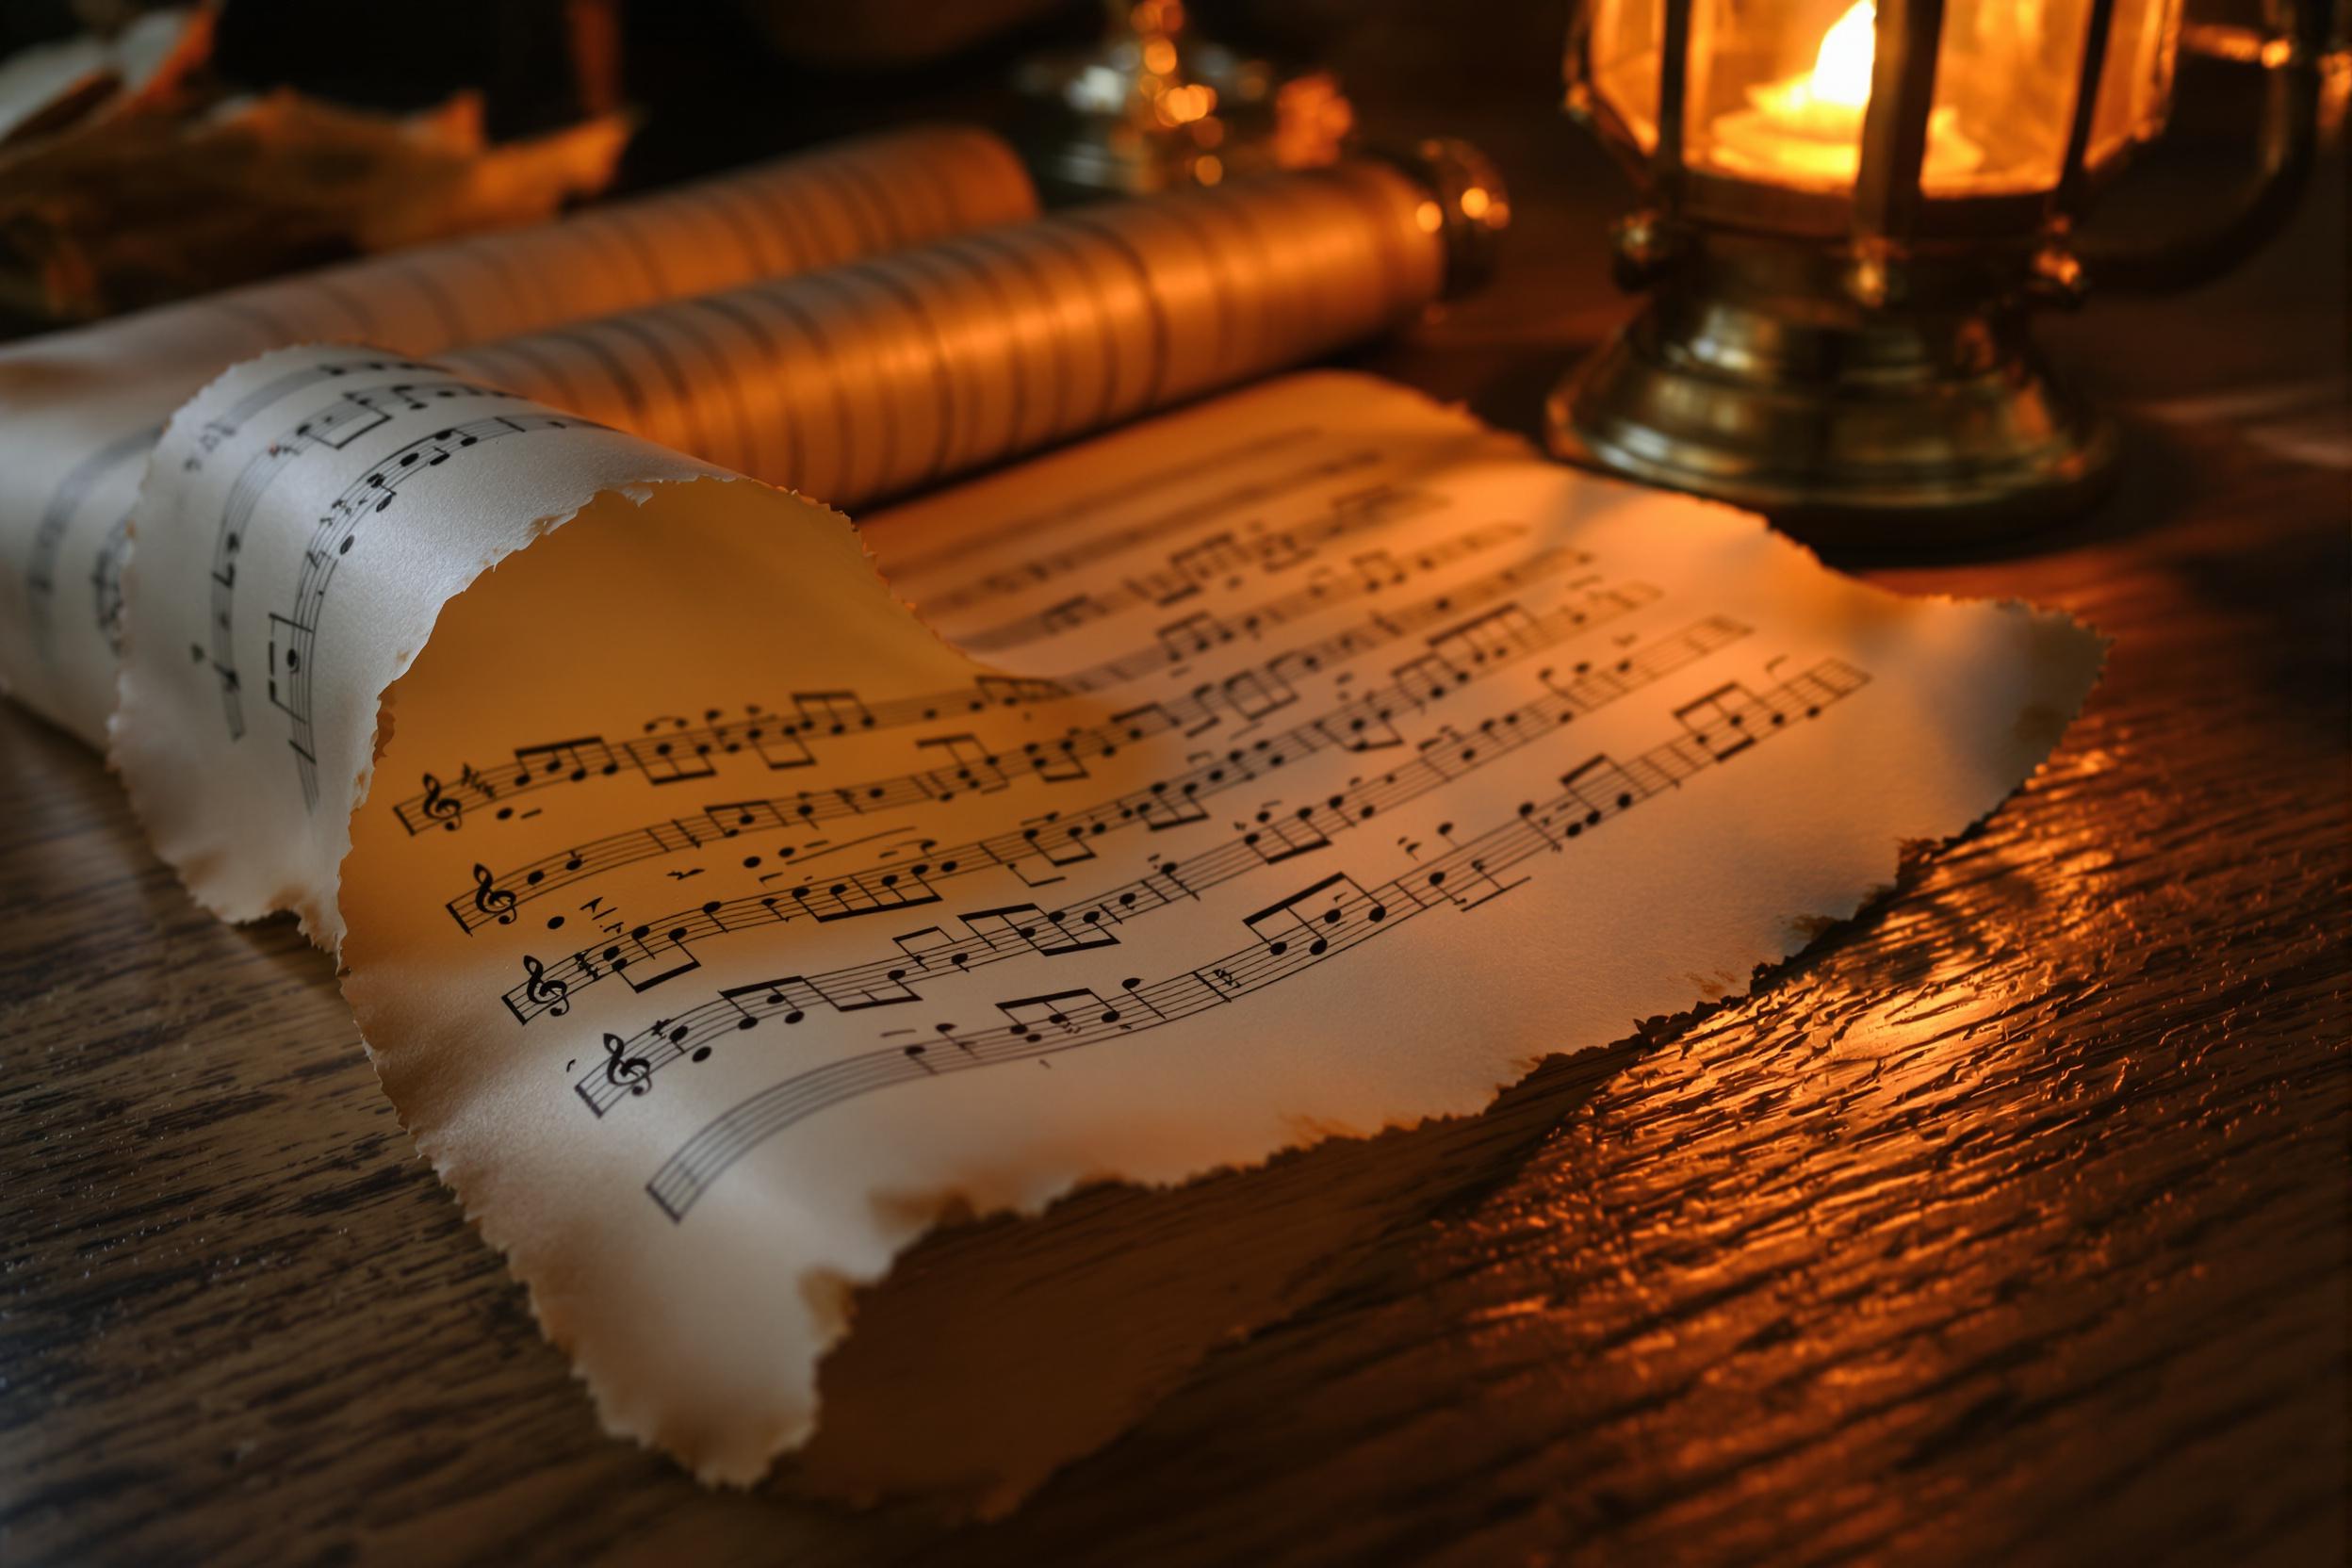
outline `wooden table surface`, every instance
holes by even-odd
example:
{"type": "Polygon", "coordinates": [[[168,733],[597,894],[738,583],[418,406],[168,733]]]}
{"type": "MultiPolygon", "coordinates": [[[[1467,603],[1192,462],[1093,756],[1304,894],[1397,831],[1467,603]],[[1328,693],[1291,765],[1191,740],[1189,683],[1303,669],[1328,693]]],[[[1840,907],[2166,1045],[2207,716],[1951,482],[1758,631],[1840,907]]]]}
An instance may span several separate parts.
{"type": "MultiPolygon", "coordinates": [[[[364,1061],[327,962],[283,922],[235,931],[199,914],[151,855],[97,760],[11,709],[0,724],[0,1562],[316,1561],[1266,1562],[1606,1560],[2344,1561],[2352,1530],[2352,1065],[2345,923],[2352,907],[2352,545],[2341,168],[2285,241],[2228,283],[2173,302],[2101,301],[2049,335],[2128,425],[2125,482],[2096,516],[2009,552],[1873,574],[1908,590],[2018,596],[2068,609],[2115,639],[2107,676],[2050,763],[1984,827],[1916,866],[1900,890],[1740,999],[1541,1070],[1483,1118],[1333,1146],[1166,1196],[1100,1188],[1031,1223],[982,1222],[932,1240],[859,1310],[873,1339],[825,1371],[842,1433],[759,1492],[702,1493],[666,1461],[608,1438],[512,1283],[411,1150],[364,1061]],[[936,1496],[839,1504],[867,1453],[961,1442],[1050,1474],[1010,1515],[975,1523],[936,1496]],[[985,1410],[898,1419],[940,1355],[983,1362],[985,1410]],[[1034,1331],[1001,1362],[990,1335],[1017,1316],[1034,1331]]],[[[1603,285],[1599,222],[1625,196],[1545,114],[1511,143],[1521,224],[1503,286],[1369,362],[1528,428],[1545,382],[1625,308],[1603,285]]]]}

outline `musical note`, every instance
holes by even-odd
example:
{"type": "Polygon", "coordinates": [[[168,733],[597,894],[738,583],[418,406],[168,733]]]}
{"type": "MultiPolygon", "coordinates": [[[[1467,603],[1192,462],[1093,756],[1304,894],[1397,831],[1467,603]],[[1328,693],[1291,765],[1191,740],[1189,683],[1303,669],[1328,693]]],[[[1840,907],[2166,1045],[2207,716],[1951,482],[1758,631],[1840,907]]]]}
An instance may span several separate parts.
{"type": "Polygon", "coordinates": [[[1755,698],[1740,684],[1732,681],[1674,710],[1675,719],[1692,730],[1693,736],[1719,762],[1756,743],[1756,737],[1746,728],[1746,710],[1754,706],[1755,698]]]}
{"type": "Polygon", "coordinates": [[[1088,987],[998,1002],[996,1005],[1028,1043],[1037,1043],[1045,1037],[1040,1031],[1050,1029],[1073,1038],[1086,1031],[1088,1025],[1114,1026],[1123,1021],[1119,1010],[1088,987]]]}
{"type": "MultiPolygon", "coordinates": [[[[1308,957],[1320,957],[1328,951],[1332,928],[1338,926],[1351,909],[1361,906],[1373,923],[1385,918],[1385,906],[1345,873],[1334,873],[1303,890],[1244,918],[1244,924],[1257,937],[1270,957],[1284,957],[1295,946],[1308,957]]],[[[1239,960],[1230,960],[1228,968],[1238,968],[1239,960]]]]}
{"type": "Polygon", "coordinates": [[[1408,568],[1397,561],[1387,547],[1380,547],[1353,555],[1348,560],[1348,565],[1356,574],[1364,592],[1373,592],[1401,584],[1408,577],[1408,568]]]}
{"type": "Polygon", "coordinates": [[[993,792],[1007,788],[1011,777],[1004,765],[1005,761],[977,735],[969,731],[925,738],[916,743],[918,750],[938,747],[951,759],[949,764],[918,776],[926,792],[943,804],[965,792],[993,792]]]}
{"type": "Polygon", "coordinates": [[[844,690],[792,693],[791,698],[801,730],[819,731],[836,736],[876,727],[876,717],[855,692],[844,690]]]}
{"type": "Polygon", "coordinates": [[[660,786],[713,777],[718,768],[711,756],[715,740],[706,733],[690,732],[690,721],[681,717],[664,717],[646,722],[644,727],[649,737],[666,729],[676,731],[657,739],[643,739],[627,743],[622,749],[631,764],[648,782],[660,786]]]}
{"type": "MultiPolygon", "coordinates": [[[[364,526],[393,504],[408,481],[487,442],[541,432],[557,431],[585,423],[572,415],[516,413],[472,419],[416,437],[381,459],[346,487],[317,523],[286,612],[270,613],[270,698],[289,719],[289,738],[306,809],[315,810],[319,801],[313,699],[314,654],[338,564],[361,540],[364,526]]],[[[489,392],[464,382],[448,384],[473,399],[504,399],[509,394],[489,392]]]]}
{"type": "Polygon", "coordinates": [[[609,776],[618,772],[619,763],[600,736],[588,736],[564,741],[514,747],[515,766],[504,780],[482,777],[477,781],[488,798],[494,798],[501,783],[513,790],[564,781],[579,783],[598,776],[609,776]]]}
{"type": "Polygon", "coordinates": [[[919,863],[900,869],[861,871],[839,874],[829,881],[802,883],[781,895],[800,912],[824,924],[938,903],[940,896],[923,874],[928,866],[919,863]]]}
{"type": "Polygon", "coordinates": [[[1331,846],[1329,834],[1316,823],[1327,817],[1332,829],[1345,831],[1351,824],[1342,796],[1342,805],[1320,811],[1314,806],[1300,807],[1292,812],[1260,811],[1256,823],[1246,829],[1242,841],[1266,865],[1272,865],[1331,846]]]}
{"type": "Polygon", "coordinates": [[[1042,886],[1062,880],[1062,872],[1097,858],[1097,853],[1087,842],[1090,822],[1085,818],[1070,822],[1058,821],[1058,814],[1051,813],[1023,825],[1020,832],[1021,851],[1003,862],[1030,886],[1042,886]],[[1029,870],[1033,860],[1052,869],[1048,874],[1035,877],[1029,870]]]}
{"type": "Polygon", "coordinates": [[[1075,629],[1108,613],[1108,610],[1091,595],[1081,593],[1049,607],[1035,619],[1041,635],[1050,636],[1075,629]]]}
{"type": "MultiPolygon", "coordinates": [[[[535,956],[527,954],[521,956],[527,978],[522,988],[525,998],[529,1003],[553,1016],[563,1016],[569,1011],[568,984],[564,980],[547,975],[544,965],[535,956]]],[[[514,1009],[511,998],[508,1003],[511,1011],[514,1009]]],[[[518,1021],[523,1016],[517,1011],[518,1021]]]]}
{"type": "Polygon", "coordinates": [[[974,683],[978,694],[970,706],[976,712],[981,707],[1020,708],[1058,700],[1071,694],[1071,689],[1061,681],[983,674],[974,683]]]}
{"type": "Polygon", "coordinates": [[[759,714],[752,720],[714,728],[725,751],[731,754],[747,744],[763,766],[772,772],[813,765],[817,756],[801,739],[797,729],[772,715],[759,714]]]}
{"type": "Polygon", "coordinates": [[[1217,616],[1205,611],[1197,611],[1158,629],[1156,636],[1168,665],[1177,665],[1188,659],[1206,654],[1215,647],[1233,641],[1233,631],[1217,616]]]}
{"type": "MultiPolygon", "coordinates": [[[[735,1015],[727,1022],[738,1031],[753,1029],[764,1017],[778,1016],[787,1026],[802,1022],[806,1015],[799,991],[808,989],[806,981],[801,976],[789,976],[724,988],[718,992],[719,1002],[735,1015]]],[[[812,992],[806,1000],[811,1002],[818,1000],[812,992]]]]}
{"type": "Polygon", "coordinates": [[[1091,773],[1079,750],[1076,737],[1065,737],[1060,743],[1028,742],[1022,749],[1038,781],[1049,783],[1066,783],[1091,777],[1091,773]]]}
{"type": "Polygon", "coordinates": [[[1560,782],[1566,793],[1585,808],[1582,817],[1572,813],[1562,828],[1565,837],[1574,837],[1588,827],[1598,825],[1610,811],[1630,808],[1638,795],[1638,785],[1618,765],[1604,755],[1595,755],[1560,776],[1560,782]]]}
{"type": "Polygon", "coordinates": [[[880,966],[867,965],[807,978],[805,983],[826,1004],[843,1014],[918,1002],[923,997],[906,983],[913,968],[901,964],[880,966]]]}
{"type": "Polygon", "coordinates": [[[457,799],[445,792],[440,780],[433,773],[425,773],[422,776],[424,791],[420,806],[421,815],[429,821],[437,823],[447,830],[455,831],[462,823],[463,807],[457,799]]]}
{"type": "Polygon", "coordinates": [[[626,1054],[626,1042],[616,1036],[607,1032],[603,1037],[607,1059],[602,1070],[607,1084],[618,1087],[625,1086],[629,1094],[643,1096],[651,1086],[651,1068],[643,1056],[626,1054]]]}
{"type": "Polygon", "coordinates": [[[1082,915],[1073,921],[1063,909],[1049,912],[1035,903],[969,912],[960,917],[968,928],[994,948],[1001,943],[1008,949],[1016,944],[1024,951],[1046,956],[1064,956],[1119,945],[1119,938],[1102,927],[1101,919],[1088,920],[1082,915]]]}
{"type": "MultiPolygon", "coordinates": [[[[1323,514],[1241,543],[1229,531],[1173,549],[1161,568],[1134,571],[1119,586],[1073,596],[1033,614],[958,636],[966,647],[986,652],[1047,639],[1140,604],[1168,608],[1199,593],[1204,584],[1249,571],[1275,572],[1310,559],[1327,546],[1395,520],[1443,506],[1443,498],[1424,489],[1381,486],[1365,493],[1333,498],[1323,514]]],[[[1060,576],[1107,555],[1160,537],[1176,535],[1213,511],[1214,502],[1193,502],[1147,523],[1103,532],[1035,562],[1013,583],[983,579],[931,600],[939,611],[958,608],[1006,589],[1060,576]]],[[[1219,500],[1238,505],[1278,494],[1379,460],[1377,452],[1366,451],[1306,464],[1295,474],[1238,484],[1219,500]]]]}
{"type": "MultiPolygon", "coordinates": [[[[1175,577],[1184,584],[1180,594],[1188,595],[1204,583],[1234,575],[1250,564],[1251,557],[1230,531],[1224,531],[1172,552],[1168,560],[1175,577]]],[[[1171,601],[1167,597],[1155,601],[1163,608],[1171,601]]]]}
{"type": "Polygon", "coordinates": [[[478,911],[502,924],[513,924],[516,919],[517,899],[515,894],[498,886],[494,877],[486,866],[477,862],[472,870],[475,881],[474,906],[478,911]]]}
{"type": "Polygon", "coordinates": [[[1263,668],[1246,670],[1223,681],[1218,689],[1218,699],[1252,724],[1273,712],[1298,700],[1298,694],[1285,674],[1280,660],[1263,668]]]}

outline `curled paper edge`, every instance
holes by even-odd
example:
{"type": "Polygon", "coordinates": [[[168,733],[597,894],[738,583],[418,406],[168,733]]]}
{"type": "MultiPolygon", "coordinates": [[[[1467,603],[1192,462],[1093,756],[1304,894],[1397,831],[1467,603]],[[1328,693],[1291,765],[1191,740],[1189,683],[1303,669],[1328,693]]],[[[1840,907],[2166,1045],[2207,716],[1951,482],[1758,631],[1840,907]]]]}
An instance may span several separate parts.
{"type": "MultiPolygon", "coordinates": [[[[798,1271],[796,1298],[807,1321],[806,1405],[718,1434],[661,1402],[666,1389],[656,1380],[630,1388],[580,1353],[586,1312],[521,1262],[530,1217],[467,1190],[488,1180],[396,1084],[395,1043],[381,1050],[365,993],[351,998],[371,1059],[404,1125],[470,1218],[525,1287],[534,1316],[589,1390],[607,1429],[677,1455],[708,1482],[750,1485],[817,1429],[816,1362],[855,1327],[845,1310],[849,1290],[884,1281],[899,1257],[947,1213],[1037,1215],[1080,1186],[1113,1179],[1151,1190],[1172,1188],[1217,1172],[1255,1170],[1282,1154],[1344,1135],[1300,1113],[1290,1137],[1250,1155],[1136,1176],[1109,1160],[1069,1169],[1011,1198],[983,1183],[927,1189],[919,1202],[881,1183],[869,1184],[857,1200],[890,1221],[874,1227],[881,1245],[859,1261],[813,1264],[798,1271]]],[[[366,760],[351,780],[351,810],[341,813],[341,844],[349,851],[352,815],[365,808],[376,778],[376,760],[409,730],[400,710],[403,688],[449,609],[469,595],[497,592],[531,569],[530,551],[576,526],[612,531],[694,495],[703,480],[788,498],[847,526],[838,514],[786,492],[662,454],[675,467],[634,482],[603,482],[520,524],[516,541],[476,555],[458,586],[438,601],[406,652],[373,687],[366,722],[366,760]]],[[[122,702],[109,725],[114,753],[141,821],[202,905],[239,921],[291,907],[315,941],[337,954],[343,945],[346,852],[302,864],[302,881],[273,896],[240,895],[219,886],[216,874],[226,849],[187,840],[166,803],[172,776],[142,714],[165,698],[143,690],[135,642],[126,645],[122,702]]],[[[1935,837],[1941,843],[1984,819],[2033,775],[2096,681],[2105,644],[2083,664],[2080,630],[2066,615],[2011,604],[2002,610],[2047,662],[2070,654],[2037,682],[2054,700],[2021,710],[2016,754],[2026,765],[2000,772],[2009,781],[1972,805],[1967,822],[1935,837]]],[[[1523,1074],[1524,1063],[1474,1068],[1444,1102],[1387,1125],[1413,1129],[1479,1113],[1523,1074]]],[[[864,569],[904,618],[923,629],[935,652],[963,657],[881,577],[870,542],[852,532],[864,569]]],[[[152,592],[135,547],[125,573],[126,638],[141,636],[139,600],[152,592]]],[[[1782,938],[1748,968],[1749,981],[1804,950],[1813,938],[1786,922],[1782,938]]],[[[1877,894],[1866,886],[1838,914],[1816,918],[1849,921],[1877,894]]],[[[141,486],[139,513],[163,502],[154,467],[141,486]]],[[[1903,856],[1900,837],[1887,846],[1890,882],[1903,856]]],[[[175,433],[205,397],[201,395],[173,418],[175,433]]],[[[1583,1038],[1561,1049],[1587,1049],[1608,1042],[1583,1038]]],[[[1871,588],[1886,609],[1901,596],[1871,588]]],[[[1772,547],[1805,555],[1800,547],[1775,538],[1772,547]]]]}

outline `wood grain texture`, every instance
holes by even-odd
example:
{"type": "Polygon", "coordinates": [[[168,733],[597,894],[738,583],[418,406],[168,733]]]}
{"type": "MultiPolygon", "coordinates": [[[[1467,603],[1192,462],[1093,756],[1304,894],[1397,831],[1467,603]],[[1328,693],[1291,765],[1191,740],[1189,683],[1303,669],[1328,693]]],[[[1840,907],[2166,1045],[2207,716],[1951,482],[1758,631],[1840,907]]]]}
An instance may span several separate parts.
{"type": "MultiPolygon", "coordinates": [[[[1150,1406],[998,1522],[959,1522],[924,1499],[858,1511],[807,1498],[816,1460],[754,1494],[704,1494],[665,1462],[608,1439],[512,1284],[411,1151],[364,1062],[327,964],[282,923],[232,931],[197,913],[145,850],[111,779],[73,744],[10,710],[0,726],[0,1561],[1334,1562],[1374,1560],[2343,1560],[2352,1458],[2352,987],[2344,937],[2352,904],[2352,557],[2347,473],[2285,456],[2262,416],[2168,425],[2133,412],[2124,488],[2095,518],[2003,557],[1879,573],[1911,591],[2017,596],[2069,609],[2115,639],[2108,676],[2050,763],[1998,815],[1748,996],[1542,1070],[1487,1118],[1328,1149],[1167,1196],[1100,1188],[1027,1225],[986,1221],[932,1240],[861,1312],[901,1325],[966,1261],[1026,1251],[1045,1274],[1084,1282],[1172,1230],[1236,1235],[1195,1343],[1153,1372],[1150,1406]]],[[[1545,381],[1622,308],[1601,287],[1598,221],[1623,200],[1532,101],[1490,133],[1518,186],[1521,233],[1507,285],[1372,363],[1525,428],[1545,381]]],[[[2120,407],[2344,375],[2343,207],[2318,202],[2289,242],[2233,282],[2185,302],[2103,302],[2057,335],[2063,355],[2120,407]]],[[[1066,1407],[1049,1373],[1004,1397],[1066,1407]]]]}

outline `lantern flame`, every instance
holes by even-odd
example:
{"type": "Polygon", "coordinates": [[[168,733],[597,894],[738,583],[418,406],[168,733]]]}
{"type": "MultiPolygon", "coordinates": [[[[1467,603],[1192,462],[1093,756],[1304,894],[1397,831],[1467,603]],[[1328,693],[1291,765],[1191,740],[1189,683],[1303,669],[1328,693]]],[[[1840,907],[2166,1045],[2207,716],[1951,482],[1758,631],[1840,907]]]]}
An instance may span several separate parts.
{"type": "Polygon", "coordinates": [[[1821,37],[1811,73],[1753,90],[1749,95],[1758,107],[1779,120],[1802,125],[1819,134],[1841,136],[1857,134],[1862,114],[1870,99],[1875,52],[1875,8],[1872,0],[1856,0],[1821,37]]]}
{"type": "Polygon", "coordinates": [[[1818,49],[1809,84],[1809,96],[1814,103],[1858,110],[1867,105],[1870,91],[1875,52],[1875,8],[1872,0],[1858,0],[1824,33],[1818,49]]]}
{"type": "MultiPolygon", "coordinates": [[[[1747,108],[1723,113],[1713,122],[1712,162],[1738,172],[1805,186],[1850,185],[1857,175],[1864,119],[1870,100],[1875,53],[1875,0],[1855,0],[1820,38],[1810,71],[1746,88],[1747,108]]],[[[1956,107],[1936,103],[1929,111],[1925,170],[1932,178],[1963,176],[1982,165],[1983,150],[1959,131],[1956,107]]]]}

